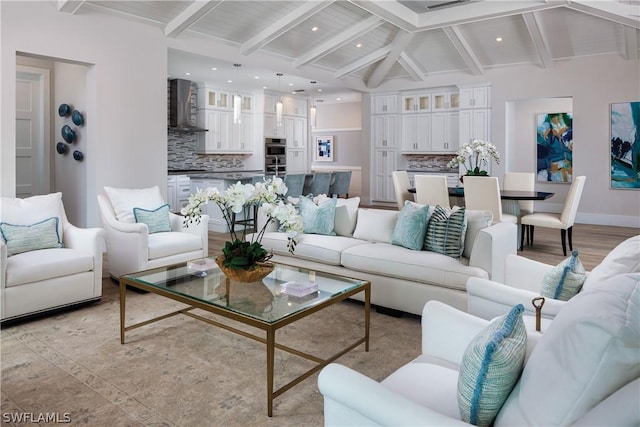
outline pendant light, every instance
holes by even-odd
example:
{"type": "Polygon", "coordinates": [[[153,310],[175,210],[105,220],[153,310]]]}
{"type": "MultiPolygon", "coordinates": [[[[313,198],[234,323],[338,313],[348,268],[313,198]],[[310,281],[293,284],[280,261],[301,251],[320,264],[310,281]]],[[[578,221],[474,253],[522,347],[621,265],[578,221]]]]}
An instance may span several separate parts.
{"type": "MultiPolygon", "coordinates": [[[[282,127],[283,115],[283,103],[282,99],[279,94],[279,99],[276,104],[276,126],[278,127],[282,127]]],[[[281,89],[281,84],[280,80],[283,75],[282,73],[277,73],[278,79],[278,83],[279,92],[281,89]]]]}
{"type": "MultiPolygon", "coordinates": [[[[312,104],[310,108],[310,127],[313,129],[317,128],[316,127],[317,107],[316,109],[315,102],[315,98],[313,94],[312,95],[312,104]]],[[[315,86],[316,82],[317,81],[312,81],[310,83],[315,86]]]]}
{"type": "MultiPolygon", "coordinates": [[[[242,99],[241,95],[237,92],[233,97],[233,124],[241,124],[241,109],[242,99]]],[[[236,80],[237,82],[236,87],[239,83],[239,69],[242,65],[238,63],[234,63],[234,67],[236,67],[236,80]]]]}

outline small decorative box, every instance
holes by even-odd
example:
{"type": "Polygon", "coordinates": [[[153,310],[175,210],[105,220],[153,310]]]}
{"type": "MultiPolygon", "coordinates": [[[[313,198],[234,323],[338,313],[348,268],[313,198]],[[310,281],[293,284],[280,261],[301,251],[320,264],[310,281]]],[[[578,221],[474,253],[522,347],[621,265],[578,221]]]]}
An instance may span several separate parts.
{"type": "Polygon", "coordinates": [[[187,269],[190,274],[201,276],[206,276],[209,272],[217,267],[216,262],[212,259],[205,258],[187,262],[187,269]]]}
{"type": "Polygon", "coordinates": [[[309,295],[318,291],[318,286],[316,283],[310,282],[291,281],[279,285],[279,291],[280,293],[296,297],[303,297],[309,295]]]}

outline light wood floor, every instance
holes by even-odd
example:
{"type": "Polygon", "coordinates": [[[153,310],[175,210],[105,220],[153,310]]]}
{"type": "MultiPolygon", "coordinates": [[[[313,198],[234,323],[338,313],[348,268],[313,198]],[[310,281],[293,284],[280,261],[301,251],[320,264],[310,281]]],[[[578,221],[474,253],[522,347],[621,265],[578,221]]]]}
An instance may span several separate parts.
{"type": "MultiPolygon", "coordinates": [[[[640,234],[639,228],[579,224],[575,224],[573,230],[573,249],[579,251],[580,258],[585,268],[590,270],[602,261],[608,252],[621,242],[632,236],[640,234]]],[[[562,253],[560,231],[536,226],[534,245],[525,247],[523,251],[518,251],[519,255],[542,262],[553,265],[557,264],[566,258],[562,253]]],[[[229,238],[228,234],[209,232],[209,254],[212,256],[219,253],[224,244],[229,238]]]]}

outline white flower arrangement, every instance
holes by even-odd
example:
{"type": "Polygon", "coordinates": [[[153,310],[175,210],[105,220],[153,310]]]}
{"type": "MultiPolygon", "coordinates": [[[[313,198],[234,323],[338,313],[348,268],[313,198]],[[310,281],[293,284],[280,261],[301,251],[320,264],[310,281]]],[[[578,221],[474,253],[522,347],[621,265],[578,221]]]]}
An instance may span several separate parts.
{"type": "Polygon", "coordinates": [[[465,167],[467,175],[487,175],[486,167],[491,159],[495,160],[497,164],[500,164],[500,155],[497,150],[495,145],[489,142],[477,139],[472,140],[474,141],[464,143],[457,152],[455,157],[448,163],[448,167],[452,168],[461,165],[465,167]]]}
{"type": "MultiPolygon", "coordinates": [[[[181,214],[185,216],[184,223],[187,227],[191,222],[199,223],[203,207],[210,202],[216,203],[220,209],[230,231],[231,240],[223,252],[231,265],[231,252],[238,258],[243,258],[241,262],[249,262],[249,267],[258,262],[266,261],[271,256],[261,247],[261,242],[268,225],[272,221],[277,220],[282,228],[286,231],[288,239],[288,251],[294,253],[296,243],[296,237],[303,232],[302,221],[295,206],[285,202],[284,198],[288,189],[281,178],[273,178],[254,184],[243,184],[239,182],[230,186],[222,193],[216,188],[199,189],[190,196],[188,204],[181,210],[181,214]],[[233,214],[244,213],[246,219],[250,215],[255,206],[262,207],[267,220],[260,230],[252,235],[250,241],[246,242],[246,228],[243,228],[242,235],[238,236],[232,225],[233,214]],[[250,254],[247,260],[247,250],[250,254]]],[[[245,265],[237,262],[238,268],[245,265]]]]}

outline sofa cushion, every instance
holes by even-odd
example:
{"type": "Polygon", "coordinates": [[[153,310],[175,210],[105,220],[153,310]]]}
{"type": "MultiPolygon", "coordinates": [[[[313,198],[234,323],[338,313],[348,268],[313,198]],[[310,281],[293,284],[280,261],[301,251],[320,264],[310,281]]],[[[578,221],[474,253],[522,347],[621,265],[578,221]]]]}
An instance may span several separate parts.
{"type": "Polygon", "coordinates": [[[544,276],[540,292],[543,297],[550,298],[563,301],[567,301],[578,293],[582,287],[586,277],[586,272],[579,258],[578,251],[573,251],[571,256],[564,260],[550,271],[544,276]]]}
{"type": "Polygon", "coordinates": [[[609,395],[640,375],[640,272],[612,277],[596,287],[584,290],[568,301],[549,326],[529,357],[519,382],[507,400],[496,420],[496,426],[507,425],[571,425],[609,395]]]}
{"type": "Polygon", "coordinates": [[[150,234],[148,238],[149,258],[151,260],[202,249],[202,239],[199,235],[181,232],[160,232],[158,233],[150,234]]]}
{"type": "MultiPolygon", "coordinates": [[[[308,234],[304,234],[298,238],[298,242],[295,249],[294,257],[315,261],[330,265],[341,265],[341,253],[346,249],[354,247],[364,247],[370,245],[368,242],[352,238],[341,236],[331,236],[308,234]]],[[[262,244],[265,249],[272,251],[276,254],[290,256],[287,247],[287,240],[286,233],[272,232],[264,233],[262,244]]]]}
{"type": "Polygon", "coordinates": [[[11,287],[57,277],[61,277],[93,270],[94,266],[93,255],[73,249],[65,248],[57,248],[55,249],[45,249],[21,253],[8,258],[7,261],[7,279],[6,286],[11,287]],[[38,268],[33,267],[38,264],[38,268]]]}
{"type": "Polygon", "coordinates": [[[0,222],[0,233],[6,244],[7,248],[7,255],[10,256],[21,253],[40,249],[59,248],[63,247],[58,231],[59,217],[52,217],[30,225],[15,225],[4,222],[0,222]]]}
{"type": "Polygon", "coordinates": [[[389,277],[395,277],[417,282],[438,284],[442,286],[466,291],[466,280],[470,277],[488,278],[488,273],[480,268],[466,266],[467,259],[458,260],[438,253],[425,251],[415,251],[395,245],[380,243],[361,245],[343,249],[341,262],[344,267],[358,271],[368,272],[389,277]]]}
{"type": "Polygon", "coordinates": [[[336,199],[329,199],[316,205],[313,201],[306,197],[300,197],[299,202],[299,213],[302,219],[304,233],[309,234],[335,235],[334,228],[336,204],[336,199]]]}
{"type": "Polygon", "coordinates": [[[424,249],[430,251],[440,253],[455,258],[460,258],[463,254],[466,229],[466,216],[464,207],[449,209],[438,205],[434,209],[429,221],[425,238],[424,249]]]}
{"type": "Polygon", "coordinates": [[[583,286],[584,290],[588,289],[593,286],[597,286],[608,278],[618,274],[632,273],[636,273],[640,272],[640,235],[637,235],[622,242],[618,245],[605,257],[603,261],[589,272],[583,286]]]}
{"type": "Polygon", "coordinates": [[[357,223],[357,213],[360,202],[360,197],[352,197],[354,198],[345,199],[337,198],[336,204],[334,230],[337,235],[342,236],[352,236],[357,223]]]}
{"type": "Polygon", "coordinates": [[[57,226],[59,238],[63,242],[63,218],[66,219],[62,199],[62,193],[58,192],[45,195],[34,196],[22,199],[4,197],[0,198],[0,222],[5,222],[17,225],[30,225],[52,217],[56,217],[60,219],[57,226]]]}
{"type": "Polygon", "coordinates": [[[376,209],[365,209],[359,208],[357,216],[357,224],[353,236],[358,239],[374,242],[390,243],[392,234],[399,214],[399,211],[387,211],[376,209]]]}
{"type": "Polygon", "coordinates": [[[481,230],[491,225],[493,221],[493,215],[491,211],[485,210],[466,210],[465,213],[467,221],[467,226],[464,241],[463,257],[469,258],[471,254],[476,237],[481,230]]]}
{"type": "Polygon", "coordinates": [[[156,209],[165,203],[161,194],[158,186],[154,186],[149,188],[137,189],[117,188],[105,186],[104,189],[110,201],[117,219],[119,221],[130,223],[135,223],[133,211],[134,207],[150,210],[156,209]]]}
{"type": "Polygon", "coordinates": [[[474,337],[465,350],[460,368],[458,380],[458,403],[462,420],[478,426],[488,426],[492,424],[495,417],[517,381],[521,373],[525,357],[527,344],[527,335],[522,316],[524,309],[523,304],[518,304],[505,315],[495,319],[474,337]]]}
{"type": "Polygon", "coordinates": [[[148,210],[140,208],[133,208],[134,217],[136,223],[143,223],[147,225],[150,234],[160,232],[171,232],[171,226],[169,216],[169,204],[165,204],[153,210],[148,210]]]}
{"type": "Polygon", "coordinates": [[[404,207],[400,212],[392,234],[392,238],[391,243],[395,245],[402,246],[414,250],[421,250],[424,243],[425,234],[430,215],[430,207],[427,205],[421,205],[406,200],[404,207]]]}

